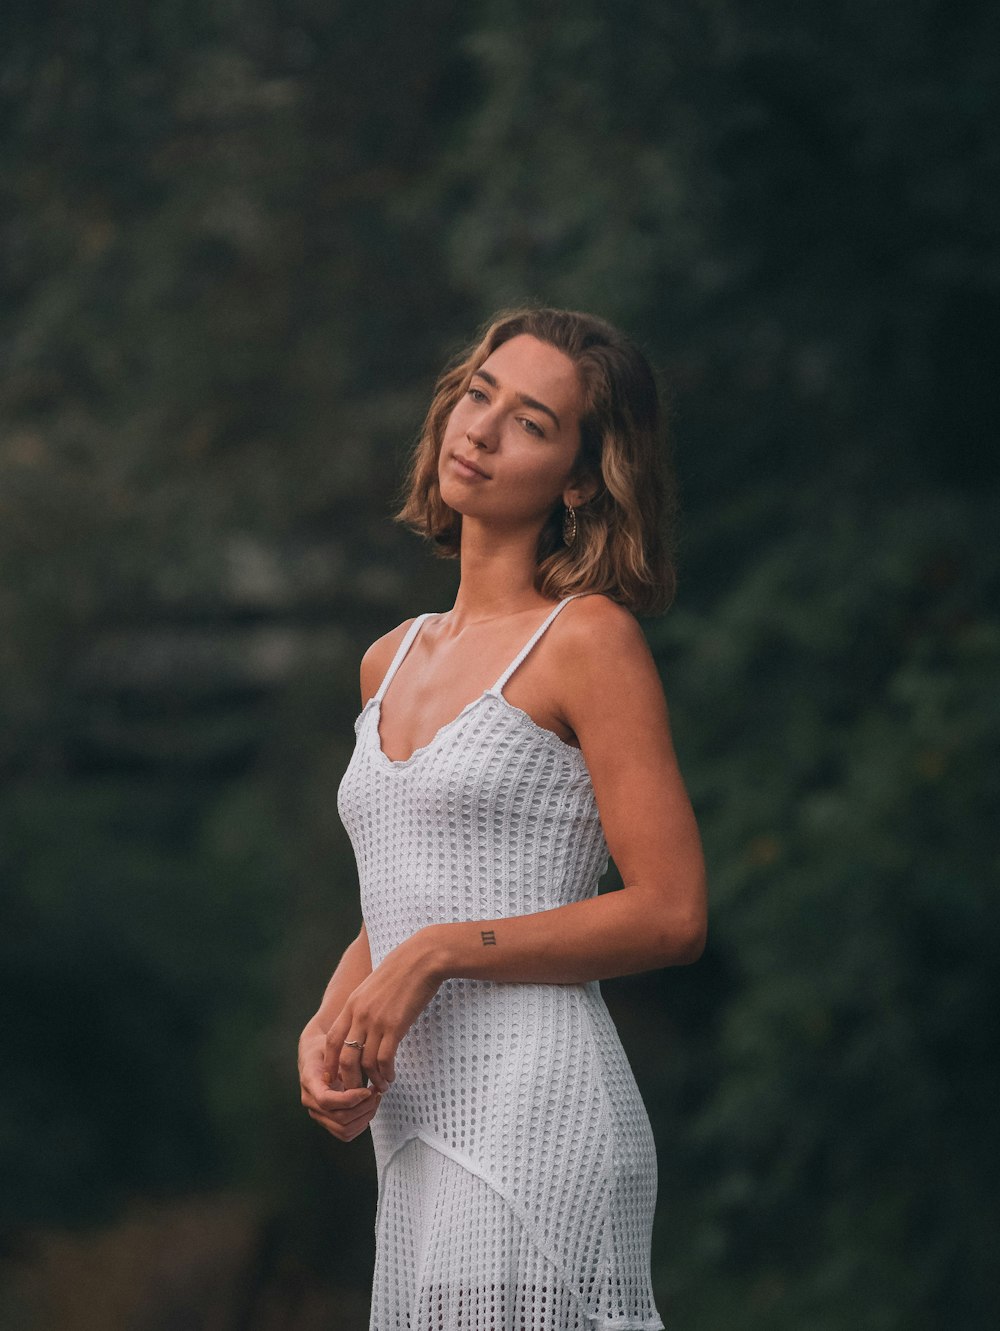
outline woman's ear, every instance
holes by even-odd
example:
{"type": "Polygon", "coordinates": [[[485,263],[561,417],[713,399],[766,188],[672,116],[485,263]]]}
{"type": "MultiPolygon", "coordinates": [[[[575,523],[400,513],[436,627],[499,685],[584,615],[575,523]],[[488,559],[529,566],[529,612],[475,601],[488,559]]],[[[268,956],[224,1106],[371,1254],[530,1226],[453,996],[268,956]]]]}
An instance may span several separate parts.
{"type": "Polygon", "coordinates": [[[564,490],[563,499],[564,505],[576,508],[583,506],[595,497],[598,491],[598,484],[595,479],[588,477],[578,478],[578,479],[564,490]]]}

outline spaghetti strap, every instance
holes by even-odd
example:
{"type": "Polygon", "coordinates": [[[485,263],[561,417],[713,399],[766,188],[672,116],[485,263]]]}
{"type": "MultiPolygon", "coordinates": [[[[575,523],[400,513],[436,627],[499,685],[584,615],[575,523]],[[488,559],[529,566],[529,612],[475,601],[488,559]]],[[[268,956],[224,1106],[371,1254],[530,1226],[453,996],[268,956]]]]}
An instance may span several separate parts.
{"type": "Polygon", "coordinates": [[[558,603],[492,687],[487,692],[498,695],[502,695],[502,691],[510,677],[528,655],[534,646],[569,601],[576,598],[581,593],[575,593],[566,597],[558,603]]]}
{"type": "Polygon", "coordinates": [[[434,612],[425,612],[415,619],[404,636],[377,691],[373,696],[373,701],[381,703],[383,697],[388,686],[403,660],[426,619],[432,616],[434,612]]]}

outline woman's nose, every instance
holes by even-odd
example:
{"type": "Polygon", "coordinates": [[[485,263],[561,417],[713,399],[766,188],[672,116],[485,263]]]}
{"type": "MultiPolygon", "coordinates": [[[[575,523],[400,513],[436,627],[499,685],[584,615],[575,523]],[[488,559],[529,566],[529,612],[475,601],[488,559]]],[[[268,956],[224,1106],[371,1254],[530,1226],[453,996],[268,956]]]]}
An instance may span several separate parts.
{"type": "Polygon", "coordinates": [[[494,449],[498,440],[498,423],[495,416],[492,412],[487,411],[477,418],[467,429],[467,437],[474,447],[490,451],[494,449]]]}

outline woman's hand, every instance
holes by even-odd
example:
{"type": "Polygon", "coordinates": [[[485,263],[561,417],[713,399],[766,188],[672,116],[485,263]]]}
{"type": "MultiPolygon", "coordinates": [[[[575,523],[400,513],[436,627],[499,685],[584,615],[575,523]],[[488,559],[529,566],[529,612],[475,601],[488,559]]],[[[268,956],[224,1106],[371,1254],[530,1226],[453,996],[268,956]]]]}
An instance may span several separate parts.
{"type": "Polygon", "coordinates": [[[338,1081],[351,1090],[362,1087],[366,1076],[377,1093],[385,1093],[395,1076],[394,1062],[399,1043],[437,991],[442,979],[435,969],[435,959],[430,930],[417,933],[396,948],[353,990],[327,1034],[324,1067],[331,1084],[338,1081]]]}
{"type": "Polygon", "coordinates": [[[372,1087],[348,1089],[339,1080],[329,1082],[324,1064],[325,1040],[321,1038],[302,1045],[300,1050],[299,1067],[302,1103],[311,1117],[340,1141],[349,1142],[362,1133],[368,1126],[377,1111],[382,1096],[372,1087]]]}

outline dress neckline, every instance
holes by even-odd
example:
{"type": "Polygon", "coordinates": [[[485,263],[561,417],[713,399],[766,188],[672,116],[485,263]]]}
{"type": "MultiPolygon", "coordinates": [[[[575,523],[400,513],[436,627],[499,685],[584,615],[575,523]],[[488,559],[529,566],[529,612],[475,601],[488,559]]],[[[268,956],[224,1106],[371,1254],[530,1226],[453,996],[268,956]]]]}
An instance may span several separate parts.
{"type": "Polygon", "coordinates": [[[455,717],[444,723],[427,742],[414,749],[408,757],[395,759],[391,758],[383,750],[379,728],[381,701],[373,694],[356,720],[356,727],[370,710],[375,718],[373,728],[374,751],[378,760],[388,769],[405,769],[422,757],[436,749],[439,743],[471,712],[488,699],[494,699],[513,720],[525,726],[529,731],[561,753],[583,762],[582,749],[563,740],[556,732],[540,724],[525,710],[512,703],[502,694],[490,688],[468,702],[455,717]]]}
{"type": "Polygon", "coordinates": [[[438,728],[429,740],[413,749],[406,758],[390,758],[385,752],[380,731],[382,703],[387,689],[427,619],[440,616],[438,612],[426,612],[415,619],[405,635],[377,691],[365,706],[361,715],[372,706],[375,714],[375,744],[382,762],[393,767],[405,767],[420,755],[429,751],[473,709],[489,697],[494,697],[510,711],[518,714],[537,731],[550,737],[563,749],[578,754],[582,751],[576,746],[569,744],[553,731],[540,725],[525,711],[508,702],[502,691],[510,678],[567,603],[580,594],[570,594],[556,604],[493,685],[465,704],[457,714],[438,728]]]}

